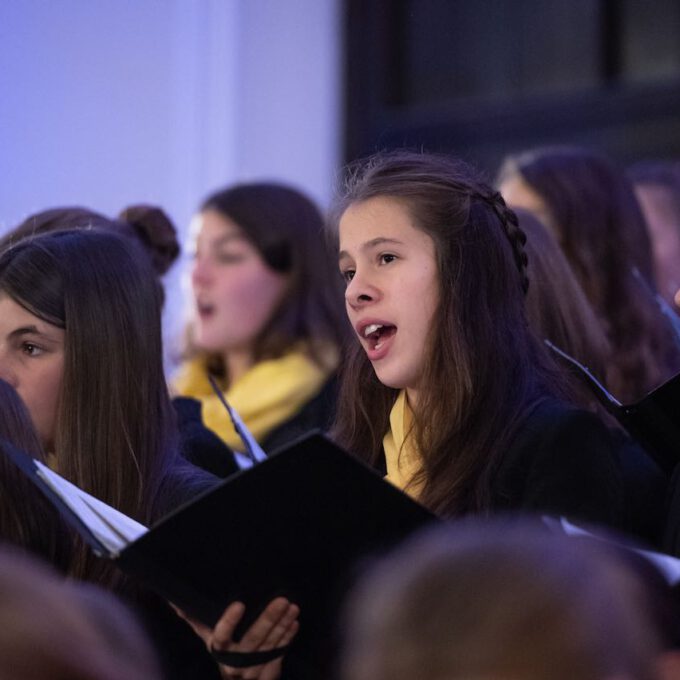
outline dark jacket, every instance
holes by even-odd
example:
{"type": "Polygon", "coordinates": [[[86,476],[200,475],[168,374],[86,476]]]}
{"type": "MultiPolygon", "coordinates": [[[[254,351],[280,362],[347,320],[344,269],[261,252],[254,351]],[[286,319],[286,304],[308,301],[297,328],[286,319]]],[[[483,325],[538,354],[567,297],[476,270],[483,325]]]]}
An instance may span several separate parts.
{"type": "Polygon", "coordinates": [[[546,400],[537,405],[519,429],[498,470],[492,486],[492,510],[514,510],[565,516],[577,521],[603,525],[635,536],[654,546],[658,546],[661,536],[667,479],[643,449],[619,432],[611,431],[592,413],[568,406],[555,400],[546,400]]]}
{"type": "MultiPolygon", "coordinates": [[[[159,659],[165,680],[219,680],[220,676],[216,663],[207,651],[203,642],[184,620],[180,618],[162,598],[145,589],[136,589],[132,599],[125,598],[136,612],[150,637],[159,659]]],[[[157,509],[159,519],[212,488],[219,483],[219,479],[205,471],[181,459],[165,480],[161,490],[162,502],[157,509]]]]}
{"type": "MultiPolygon", "coordinates": [[[[182,455],[191,463],[221,478],[225,478],[239,469],[231,449],[213,432],[203,424],[201,416],[201,401],[188,397],[175,397],[173,403],[177,416],[180,433],[182,455]]],[[[313,430],[328,431],[334,416],[337,397],[337,378],[331,378],[324,385],[319,393],[304,405],[302,409],[291,418],[274,429],[260,444],[266,453],[271,453],[313,430]]],[[[229,417],[225,410],[225,418],[229,417]]]]}
{"type": "Polygon", "coordinates": [[[564,516],[576,522],[600,525],[628,534],[642,540],[651,547],[658,547],[661,539],[667,478],[642,448],[618,431],[611,431],[596,415],[547,397],[534,407],[519,426],[507,450],[503,455],[491,483],[490,512],[520,512],[564,516]]]}
{"type": "Polygon", "coordinates": [[[337,399],[337,392],[338,386],[336,377],[332,377],[324,385],[319,393],[313,398],[296,414],[290,419],[273,430],[262,443],[262,447],[265,452],[271,453],[309,432],[313,430],[327,431],[330,427],[334,418],[337,399]]]}
{"type": "Polygon", "coordinates": [[[677,465],[672,475],[669,487],[667,515],[663,545],[663,551],[680,558],[680,465],[677,465]]]}
{"type": "MultiPolygon", "coordinates": [[[[177,422],[180,434],[180,446],[181,452],[185,459],[194,465],[220,478],[225,478],[239,470],[232,451],[214,432],[206,427],[202,420],[201,410],[202,406],[199,400],[188,397],[177,397],[172,400],[177,417],[177,422]]],[[[229,417],[225,410],[225,418],[229,417]]]]}

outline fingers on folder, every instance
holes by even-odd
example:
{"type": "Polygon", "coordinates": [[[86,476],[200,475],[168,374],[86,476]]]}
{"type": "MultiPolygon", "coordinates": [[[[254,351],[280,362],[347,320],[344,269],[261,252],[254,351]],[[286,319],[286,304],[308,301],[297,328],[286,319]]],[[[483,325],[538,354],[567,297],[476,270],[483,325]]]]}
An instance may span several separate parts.
{"type": "Polygon", "coordinates": [[[271,601],[262,613],[245,633],[238,643],[233,641],[232,636],[245,611],[245,606],[239,602],[232,603],[224,612],[213,630],[208,627],[186,616],[182,611],[175,607],[176,611],[188,622],[214,655],[221,663],[220,667],[223,678],[241,678],[248,680],[275,680],[280,676],[282,657],[298,630],[299,606],[290,603],[286,598],[279,597],[271,601]]]}
{"type": "Polygon", "coordinates": [[[233,632],[245,612],[244,604],[236,602],[228,607],[214,629],[210,641],[210,648],[217,657],[238,660],[238,665],[221,664],[223,678],[242,678],[246,680],[275,680],[280,676],[281,662],[281,654],[293,639],[298,629],[299,608],[284,598],[275,598],[246,632],[238,644],[232,641],[233,632]],[[272,660],[254,665],[249,665],[249,657],[255,662],[264,660],[272,649],[275,656],[272,660]]]}

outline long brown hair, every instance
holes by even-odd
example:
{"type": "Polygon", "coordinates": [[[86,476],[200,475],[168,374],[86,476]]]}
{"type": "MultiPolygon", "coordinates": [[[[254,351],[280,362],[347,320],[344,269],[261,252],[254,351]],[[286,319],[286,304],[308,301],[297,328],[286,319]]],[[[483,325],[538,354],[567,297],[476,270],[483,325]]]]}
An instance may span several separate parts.
{"type": "Polygon", "coordinates": [[[179,456],[174,412],[167,391],[162,362],[159,289],[148,259],[132,242],[105,231],[80,231],[51,233],[18,243],[0,256],[0,290],[30,312],[46,322],[65,329],[64,371],[57,417],[54,451],[58,472],[84,490],[146,525],[157,518],[162,501],[162,487],[179,456]]]}
{"type": "MultiPolygon", "coordinates": [[[[502,455],[523,415],[543,396],[560,392],[556,368],[528,327],[524,311],[524,293],[528,284],[523,244],[525,237],[499,195],[478,179],[469,166],[446,157],[400,151],[375,155],[350,169],[345,189],[334,211],[333,225],[349,205],[380,196],[395,198],[409,210],[414,225],[430,236],[435,243],[441,300],[431,331],[423,385],[414,414],[414,436],[423,460],[419,481],[424,482],[420,500],[434,511],[446,516],[489,509],[491,482],[502,455]]],[[[389,416],[397,391],[380,384],[363,350],[355,339],[341,370],[341,389],[334,433],[342,444],[376,464],[383,458],[382,439],[389,427],[389,416]]]]}
{"type": "MultiPolygon", "coordinates": [[[[611,349],[602,324],[590,304],[552,233],[529,210],[515,209],[521,228],[527,236],[525,247],[528,257],[528,270],[531,281],[526,300],[526,306],[528,321],[534,332],[541,339],[546,339],[586,366],[596,378],[607,385],[607,360],[611,349]]],[[[599,412],[602,410],[590,389],[575,377],[581,405],[599,412]]]]}
{"type": "Polygon", "coordinates": [[[650,243],[643,216],[629,181],[610,159],[591,150],[567,147],[555,147],[530,151],[508,159],[500,171],[500,182],[514,175],[521,177],[545,202],[559,242],[593,308],[601,319],[612,347],[609,387],[621,401],[631,401],[639,398],[680,370],[680,357],[670,325],[661,312],[655,300],[654,270],[650,243]]]}
{"type": "MultiPolygon", "coordinates": [[[[327,275],[334,267],[323,236],[323,218],[314,203],[299,191],[288,186],[272,183],[253,183],[233,186],[212,194],[201,204],[201,212],[210,210],[234,222],[257,250],[270,269],[288,276],[287,292],[271,318],[255,339],[253,356],[255,361],[279,357],[302,341],[308,349],[312,358],[322,364],[329,344],[340,347],[344,336],[343,331],[342,300],[338,280],[327,275]]],[[[224,378],[226,369],[222,356],[210,355],[205,358],[211,372],[224,378]]],[[[192,345],[189,333],[187,356],[203,354],[192,345]]]]}

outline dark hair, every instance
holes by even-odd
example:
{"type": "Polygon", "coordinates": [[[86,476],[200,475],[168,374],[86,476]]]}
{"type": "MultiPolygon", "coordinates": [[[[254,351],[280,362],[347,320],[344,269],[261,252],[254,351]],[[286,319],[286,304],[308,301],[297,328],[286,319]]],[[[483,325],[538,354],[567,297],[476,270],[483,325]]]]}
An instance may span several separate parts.
{"type": "Polygon", "coordinates": [[[0,291],[43,321],[65,329],[64,370],[56,427],[54,451],[58,472],[81,488],[144,524],[156,518],[166,475],[177,459],[177,435],[174,414],[167,391],[162,362],[159,290],[147,257],[130,240],[96,229],[52,233],[21,242],[0,255],[0,291]]]}
{"type": "MultiPolygon", "coordinates": [[[[329,271],[333,267],[323,236],[323,218],[314,204],[302,193],[290,187],[271,183],[254,183],[234,186],[213,194],[202,203],[201,212],[213,211],[235,223],[260,253],[268,267],[289,277],[286,295],[255,341],[254,361],[279,357],[300,341],[305,341],[313,359],[321,363],[328,343],[338,346],[342,344],[344,324],[339,284],[336,278],[327,276],[329,271]]],[[[224,375],[226,369],[221,358],[210,356],[209,369],[219,375],[224,375]]]]}
{"type": "Polygon", "coordinates": [[[8,443],[35,458],[44,462],[43,450],[27,409],[11,385],[0,378],[0,540],[11,543],[27,551],[46,559],[65,573],[68,568],[72,546],[70,536],[58,513],[32,482],[6,456],[3,450],[8,443]]]}
{"type": "Polygon", "coordinates": [[[87,208],[77,206],[53,208],[36,213],[28,217],[0,240],[0,253],[24,239],[55,231],[101,229],[108,230],[139,241],[150,258],[154,269],[159,277],[166,273],[179,256],[180,249],[175,226],[164,211],[158,207],[144,204],[136,204],[128,207],[121,211],[117,219],[110,219],[101,214],[87,208]]]}
{"type": "MultiPolygon", "coordinates": [[[[598,379],[606,384],[606,371],[610,348],[605,332],[553,235],[531,212],[521,209],[515,209],[519,224],[527,237],[525,247],[528,257],[528,270],[531,283],[526,300],[526,307],[529,324],[540,339],[547,339],[586,366],[598,379]]],[[[591,391],[586,387],[579,389],[582,406],[594,409],[596,401],[591,391]]]]}
{"type": "MultiPolygon", "coordinates": [[[[524,310],[524,293],[528,284],[523,246],[525,238],[500,195],[481,182],[468,166],[447,157],[400,151],[375,155],[350,169],[345,189],[334,212],[334,226],[348,206],[377,197],[388,197],[401,203],[410,213],[414,225],[434,240],[439,279],[439,307],[431,329],[423,385],[414,414],[414,436],[422,458],[422,469],[416,480],[424,485],[419,499],[433,511],[446,515],[489,509],[491,479],[515,430],[528,410],[543,396],[560,392],[556,368],[528,327],[524,310]]],[[[382,438],[389,428],[389,414],[398,392],[379,382],[366,355],[355,339],[341,368],[341,388],[334,434],[347,449],[367,456],[373,465],[382,459],[382,438]]]]}
{"type": "Polygon", "coordinates": [[[151,258],[153,268],[160,277],[166,273],[177,259],[180,253],[180,249],[175,226],[164,211],[158,207],[144,204],[138,204],[127,207],[119,214],[117,222],[130,227],[135,235],[140,241],[151,258]]]}
{"type": "Polygon", "coordinates": [[[560,245],[591,304],[603,323],[613,351],[609,386],[622,401],[635,400],[661,383],[680,368],[680,358],[670,326],[655,302],[654,271],[650,243],[642,213],[631,186],[624,173],[608,158],[591,150],[567,147],[555,147],[534,150],[507,159],[500,172],[500,182],[517,174],[545,201],[560,245]],[[636,269],[641,281],[634,273],[636,269]]]}
{"type": "Polygon", "coordinates": [[[373,568],[361,583],[350,604],[343,677],[358,680],[399,680],[421,676],[434,680],[465,678],[522,678],[526,680],[600,680],[618,675],[636,680],[651,680],[656,677],[655,663],[662,646],[657,626],[661,623],[652,608],[656,594],[649,590],[640,570],[631,566],[603,542],[550,533],[536,521],[506,519],[482,522],[478,519],[421,532],[373,568]]]}
{"type": "Polygon", "coordinates": [[[30,239],[48,232],[77,229],[109,228],[112,221],[98,212],[79,206],[68,206],[48,209],[32,214],[2,237],[0,241],[0,253],[25,239],[30,239]]]}
{"type": "Polygon", "coordinates": [[[44,460],[44,452],[37,433],[34,428],[25,405],[12,386],[4,380],[0,378],[0,437],[11,441],[15,446],[38,460],[44,460]]]}

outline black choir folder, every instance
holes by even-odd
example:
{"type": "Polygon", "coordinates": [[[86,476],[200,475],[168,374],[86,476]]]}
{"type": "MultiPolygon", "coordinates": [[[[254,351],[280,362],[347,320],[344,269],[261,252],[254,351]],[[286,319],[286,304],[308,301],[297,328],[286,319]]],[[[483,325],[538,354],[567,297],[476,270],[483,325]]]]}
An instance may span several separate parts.
{"type": "Polygon", "coordinates": [[[412,531],[435,519],[432,514],[370,469],[317,432],[304,437],[250,469],[239,472],[159,521],[149,530],[78,489],[20,451],[4,443],[2,448],[35,482],[68,521],[98,554],[114,560],[119,567],[203,623],[213,626],[229,603],[237,600],[246,603],[246,613],[241,632],[275,596],[282,595],[301,606],[300,630],[330,625],[326,618],[336,609],[358,563],[393,546],[412,531]]]}
{"type": "Polygon", "coordinates": [[[661,469],[670,474],[680,461],[680,374],[674,376],[635,403],[629,404],[622,404],[600,383],[586,367],[565,352],[546,340],[546,344],[582,376],[591,390],[606,410],[617,419],[633,438],[639,442],[654,459],[661,469]]]}

